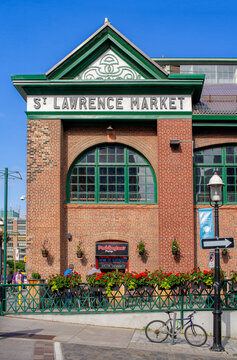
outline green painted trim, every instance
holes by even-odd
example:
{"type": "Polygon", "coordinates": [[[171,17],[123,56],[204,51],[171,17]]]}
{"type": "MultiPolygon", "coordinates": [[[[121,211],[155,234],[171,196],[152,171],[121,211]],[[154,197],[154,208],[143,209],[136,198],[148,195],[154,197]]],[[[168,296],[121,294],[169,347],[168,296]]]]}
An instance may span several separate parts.
{"type": "Polygon", "coordinates": [[[128,47],[121,43],[121,42],[117,40],[117,41],[111,37],[110,36],[111,42],[113,39],[114,44],[119,48],[126,54],[127,54],[132,58],[135,63],[137,62],[139,65],[140,66],[144,68],[147,72],[151,74],[151,76],[157,79],[167,79],[167,76],[159,71],[153,64],[144,59],[144,57],[140,54],[136,52],[135,51],[135,50],[131,48],[126,48],[128,47]]]}
{"type": "Polygon", "coordinates": [[[47,80],[47,76],[44,74],[38,74],[34,75],[33,74],[29,75],[11,75],[11,79],[12,81],[17,80],[47,80]]]}
{"type": "Polygon", "coordinates": [[[192,79],[190,80],[195,79],[199,79],[204,81],[205,80],[205,76],[207,75],[204,74],[169,74],[169,79],[188,79],[186,80],[192,79]]]}
{"type": "Polygon", "coordinates": [[[137,85],[143,86],[150,85],[165,86],[163,85],[170,86],[191,86],[189,87],[197,86],[202,87],[204,81],[195,77],[194,79],[192,78],[189,79],[185,77],[184,79],[178,77],[171,80],[167,79],[152,79],[130,80],[93,80],[95,81],[85,80],[81,81],[81,80],[68,79],[64,80],[58,79],[54,80],[38,81],[24,81],[14,80],[13,83],[16,86],[56,86],[62,86],[66,87],[70,85],[77,86],[84,86],[88,87],[88,85],[92,86],[105,85],[113,86],[127,85],[131,86],[132,85],[139,86],[137,85]]]}
{"type": "Polygon", "coordinates": [[[66,79],[71,80],[75,78],[77,76],[83,71],[87,68],[95,61],[105,52],[109,49],[109,45],[108,42],[105,42],[98,48],[87,57],[85,57],[74,67],[63,76],[62,79],[66,79]]]}
{"type": "Polygon", "coordinates": [[[228,120],[237,120],[237,115],[194,115],[192,116],[193,120],[200,120],[208,121],[212,120],[216,121],[221,120],[219,121],[228,120]]]}
{"type": "Polygon", "coordinates": [[[203,123],[193,122],[192,126],[195,127],[216,127],[214,128],[219,127],[236,127],[237,125],[237,123],[228,123],[230,122],[226,123],[224,122],[216,123],[212,122],[214,123],[203,123]]]}
{"type": "MultiPolygon", "coordinates": [[[[124,163],[99,163],[98,150],[99,146],[103,145],[103,143],[95,146],[90,147],[81,153],[73,162],[70,167],[68,171],[66,182],[66,200],[67,204],[83,204],[92,205],[96,204],[105,205],[109,204],[124,205],[145,205],[143,204],[152,205],[157,204],[157,181],[154,169],[150,163],[142,153],[131,147],[118,143],[114,144],[114,146],[123,146],[125,159],[124,163]],[[81,201],[76,201],[70,202],[70,180],[73,169],[80,158],[93,149],[95,149],[95,163],[82,163],[81,166],[88,166],[95,167],[96,171],[95,172],[95,202],[81,201]],[[124,177],[124,186],[125,190],[124,191],[125,201],[123,202],[114,201],[100,202],[99,199],[99,171],[98,173],[99,166],[106,167],[112,166],[117,167],[117,166],[125,168],[124,177]],[[128,181],[129,175],[127,171],[128,167],[134,167],[145,167],[150,169],[152,174],[154,185],[154,202],[129,202],[129,196],[128,198],[129,191],[128,187],[129,183],[128,181]],[[145,162],[145,164],[130,164],[128,160],[128,153],[129,149],[133,151],[142,158],[145,162]]],[[[106,143],[105,146],[113,146],[106,143]]]]}
{"type": "Polygon", "coordinates": [[[16,88],[26,101],[27,95],[74,95],[94,94],[92,95],[101,94],[117,94],[121,95],[126,94],[146,94],[151,95],[156,94],[179,95],[183,95],[187,94],[192,96],[193,103],[199,101],[202,91],[203,81],[198,79],[194,80],[179,79],[167,80],[161,80],[153,79],[155,80],[117,81],[86,81],[64,80],[57,80],[35,81],[31,80],[27,81],[16,80],[12,82],[16,88]]]}
{"type": "MultiPolygon", "coordinates": [[[[55,76],[54,74],[53,78],[52,76],[48,77],[54,79],[59,79],[66,75],[68,73],[74,68],[76,67],[94,52],[106,41],[108,37],[107,35],[101,39],[85,53],[79,57],[74,60],[69,66],[69,64],[65,64],[65,65],[61,71],[57,71],[55,76]]],[[[93,60],[94,62],[94,57],[93,60]]]]}
{"type": "MultiPolygon", "coordinates": [[[[81,47],[74,53],[50,73],[48,77],[51,79],[58,79],[63,77],[67,77],[66,74],[68,74],[81,63],[91,56],[94,53],[105,43],[110,43],[106,46],[116,45],[127,57],[131,57],[135,65],[137,63],[149,73],[156,78],[167,78],[167,76],[150,61],[142,55],[142,54],[123,38],[118,35],[111,27],[105,27],[102,31],[98,33],[92,38],[85,45],[81,47]]],[[[93,60],[89,60],[89,63],[93,62],[95,57],[94,55],[93,60]]],[[[85,69],[85,63],[84,66],[85,69]]]]}
{"type": "Polygon", "coordinates": [[[133,112],[125,112],[121,113],[115,112],[96,112],[92,113],[84,112],[50,112],[52,113],[46,112],[29,112],[25,112],[29,119],[55,119],[74,120],[86,120],[90,121],[90,120],[94,121],[105,120],[135,120],[133,121],[140,120],[155,120],[161,118],[177,119],[177,118],[191,118],[193,113],[189,112],[156,112],[149,113],[133,112]]]}

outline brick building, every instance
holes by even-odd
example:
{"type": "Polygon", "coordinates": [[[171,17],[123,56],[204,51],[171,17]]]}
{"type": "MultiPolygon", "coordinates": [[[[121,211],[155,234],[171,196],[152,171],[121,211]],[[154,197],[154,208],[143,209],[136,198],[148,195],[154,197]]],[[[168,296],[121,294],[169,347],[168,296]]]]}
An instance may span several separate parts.
{"type": "MultiPolygon", "coordinates": [[[[12,260],[16,261],[23,262],[26,255],[26,217],[20,217],[19,213],[15,211],[8,211],[7,216],[8,220],[7,221],[7,227],[8,231],[9,239],[7,243],[7,260],[12,260]]],[[[3,235],[4,231],[4,226],[2,220],[2,225],[0,225],[0,231],[3,235]]],[[[0,211],[0,219],[3,219],[4,215],[4,211],[0,211]]]]}
{"type": "MultiPolygon", "coordinates": [[[[236,188],[237,184],[236,107],[236,85],[227,86],[213,85],[204,86],[205,75],[196,73],[190,68],[191,74],[182,73],[183,61],[164,59],[151,59],[135,46],[106,21],[100,29],[44,75],[12,75],[13,84],[27,102],[28,131],[27,146],[27,245],[28,273],[38,271],[45,276],[54,273],[62,273],[70,262],[85,276],[94,261],[102,269],[122,268],[132,271],[153,270],[162,267],[168,270],[189,270],[195,266],[208,267],[208,252],[200,248],[198,209],[208,207],[207,184],[215,169],[220,173],[226,185],[224,189],[224,204],[220,211],[220,235],[234,237],[237,232],[237,209],[236,188]],[[138,256],[136,250],[139,240],[145,241],[147,253],[145,257],[138,256]],[[171,255],[171,243],[175,238],[180,246],[180,256],[171,255]],[[76,250],[79,241],[85,254],[81,259],[77,258],[76,250]],[[49,252],[46,258],[40,254],[43,245],[49,252]]],[[[227,257],[221,260],[226,271],[237,266],[237,254],[234,248],[227,257]]]]}

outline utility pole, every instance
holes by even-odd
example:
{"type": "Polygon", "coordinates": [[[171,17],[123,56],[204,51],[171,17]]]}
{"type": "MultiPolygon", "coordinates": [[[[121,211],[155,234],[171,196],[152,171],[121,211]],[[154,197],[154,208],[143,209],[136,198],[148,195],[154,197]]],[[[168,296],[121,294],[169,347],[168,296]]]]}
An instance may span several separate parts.
{"type": "MultiPolygon", "coordinates": [[[[8,179],[18,179],[22,180],[21,174],[17,171],[8,171],[8,168],[5,168],[5,170],[0,170],[0,178],[4,178],[4,257],[3,280],[3,284],[6,285],[6,271],[7,253],[7,222],[8,202],[8,179]]],[[[1,266],[2,268],[2,264],[1,262],[1,266]]],[[[2,252],[2,247],[1,250],[2,252]]]]}

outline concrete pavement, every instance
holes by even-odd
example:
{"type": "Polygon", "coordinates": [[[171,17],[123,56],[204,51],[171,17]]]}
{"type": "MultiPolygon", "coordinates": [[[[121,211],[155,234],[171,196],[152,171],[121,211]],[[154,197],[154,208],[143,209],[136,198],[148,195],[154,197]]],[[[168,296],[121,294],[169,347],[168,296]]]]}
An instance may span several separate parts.
{"type": "Polygon", "coordinates": [[[223,343],[226,352],[222,353],[211,352],[209,348],[213,341],[210,337],[205,345],[200,348],[189,346],[181,334],[176,341],[175,345],[171,345],[170,340],[160,344],[150,343],[146,338],[143,330],[127,329],[121,328],[107,327],[78,324],[80,325],[38,320],[34,320],[11,317],[2,317],[0,320],[0,343],[1,345],[0,360],[76,360],[81,359],[85,360],[96,359],[128,359],[157,359],[161,360],[186,359],[194,360],[203,359],[207,360],[212,359],[237,359],[237,340],[224,338],[223,343]]]}

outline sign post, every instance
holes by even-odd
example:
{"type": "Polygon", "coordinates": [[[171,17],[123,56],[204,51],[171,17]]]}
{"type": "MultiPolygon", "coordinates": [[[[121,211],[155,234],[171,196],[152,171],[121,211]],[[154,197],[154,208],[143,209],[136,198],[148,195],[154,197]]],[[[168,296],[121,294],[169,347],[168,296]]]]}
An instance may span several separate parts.
{"type": "MultiPolygon", "coordinates": [[[[215,249],[215,260],[214,265],[215,269],[215,273],[214,292],[215,290],[214,299],[214,309],[213,313],[214,317],[214,322],[213,331],[214,343],[211,349],[214,351],[223,351],[224,349],[221,343],[221,318],[222,310],[221,312],[220,291],[220,257],[219,248],[234,248],[234,238],[224,237],[226,238],[219,238],[219,225],[218,218],[216,218],[215,225],[215,233],[216,237],[208,239],[202,239],[202,249],[215,249]]],[[[210,256],[209,258],[209,264],[210,262],[210,256]]]]}

